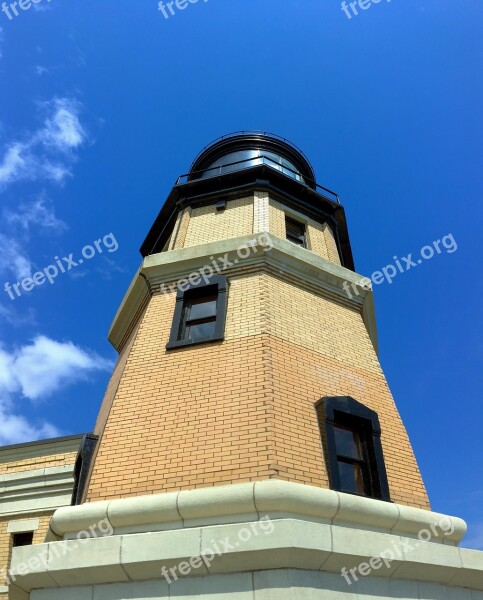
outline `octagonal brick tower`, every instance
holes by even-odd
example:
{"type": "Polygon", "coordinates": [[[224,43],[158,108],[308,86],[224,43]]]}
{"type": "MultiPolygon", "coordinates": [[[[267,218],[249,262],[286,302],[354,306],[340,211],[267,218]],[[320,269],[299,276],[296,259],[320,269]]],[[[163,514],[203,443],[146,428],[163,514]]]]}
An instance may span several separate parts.
{"type": "Polygon", "coordinates": [[[269,479],[277,479],[330,488],[330,464],[319,402],[325,397],[349,397],[378,414],[389,499],[414,507],[429,508],[426,492],[406,433],[378,361],[371,291],[344,287],[344,281],[356,281],[344,210],[335,194],[316,184],[313,169],[303,153],[289,142],[274,135],[252,132],[225,136],[204,149],[193,162],[189,174],[178,179],[140,250],[144,258],[116,316],[108,338],[121,354],[95,428],[100,441],[84,499],[92,501],[269,479]],[[201,295],[211,272],[217,281],[210,296],[219,295],[217,334],[213,336],[214,322],[194,323],[191,338],[178,340],[184,293],[176,293],[179,281],[188,296],[197,289],[187,290],[200,273],[207,276],[197,288],[201,295]]]}
{"type": "Polygon", "coordinates": [[[201,152],[188,173],[177,181],[140,250],[144,258],[115,317],[108,337],[120,354],[94,430],[77,458],[74,506],[58,509],[52,518],[48,543],[14,549],[10,600],[362,600],[483,600],[483,553],[457,547],[467,528],[463,520],[432,512],[412,449],[379,363],[371,289],[356,285],[362,278],[355,273],[344,210],[335,194],[317,184],[312,168],[302,152],[285,140],[267,133],[243,132],[219,139],[201,152]]]}

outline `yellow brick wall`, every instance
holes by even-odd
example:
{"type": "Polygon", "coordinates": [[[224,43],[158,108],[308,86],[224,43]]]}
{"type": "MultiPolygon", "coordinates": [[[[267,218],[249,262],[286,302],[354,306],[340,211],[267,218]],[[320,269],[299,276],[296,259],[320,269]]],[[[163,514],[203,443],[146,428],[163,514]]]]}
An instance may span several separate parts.
{"type": "Polygon", "coordinates": [[[276,201],[272,198],[270,198],[269,203],[269,224],[270,228],[269,232],[274,235],[283,239],[286,239],[285,217],[284,207],[280,203],[276,201]]]}
{"type": "MultiPolygon", "coordinates": [[[[244,235],[251,234],[253,230],[254,207],[254,199],[252,195],[250,197],[228,200],[226,209],[217,211],[214,205],[205,206],[192,209],[183,247],[188,247],[224,239],[228,239],[244,235]]],[[[180,248],[180,244],[176,244],[176,248],[180,248]]]]}
{"type": "MultiPolygon", "coordinates": [[[[268,231],[272,234],[281,238],[286,239],[285,213],[292,214],[283,204],[269,197],[267,193],[262,191],[256,191],[253,196],[228,201],[226,209],[218,212],[214,205],[195,208],[187,208],[179,213],[171,238],[168,245],[169,250],[178,249],[249,234],[253,232],[268,231]]],[[[307,233],[308,249],[326,259],[340,264],[340,259],[332,230],[326,223],[322,224],[312,219],[300,216],[307,226],[307,233]]]]}
{"type": "Polygon", "coordinates": [[[318,485],[328,485],[327,473],[321,466],[321,444],[314,404],[324,396],[350,395],[378,413],[382,429],[382,441],[392,501],[429,509],[427,494],[405,429],[389,389],[367,331],[358,312],[324,297],[314,290],[301,289],[299,285],[270,276],[265,276],[263,286],[269,317],[267,331],[270,335],[269,352],[274,394],[274,446],[276,450],[278,476],[283,479],[318,485]]]}
{"type": "Polygon", "coordinates": [[[89,501],[247,481],[273,477],[327,487],[328,481],[314,405],[322,397],[328,395],[350,395],[378,412],[383,430],[383,442],[392,500],[408,505],[429,508],[428,500],[411,447],[360,314],[321,295],[319,291],[301,288],[301,283],[284,279],[267,269],[255,271],[246,267],[230,277],[225,341],[166,351],[174,308],[174,296],[157,295],[153,297],[143,317],[123,374],[100,445],[88,493],[89,501]]]}
{"type": "Polygon", "coordinates": [[[0,457],[0,474],[19,472],[44,468],[62,466],[74,464],[77,455],[77,451],[73,452],[57,453],[28,457],[24,459],[6,462],[1,460],[1,454],[0,457]]]}
{"type": "Polygon", "coordinates": [[[175,249],[179,249],[184,247],[186,237],[191,217],[191,213],[192,211],[191,207],[187,207],[187,208],[180,212],[178,215],[173,234],[172,234],[169,247],[170,250],[175,249]]]}
{"type": "Polygon", "coordinates": [[[265,191],[255,191],[254,198],[254,224],[253,231],[254,233],[265,232],[269,231],[269,194],[265,191]]]}
{"type": "Polygon", "coordinates": [[[327,223],[322,226],[327,247],[328,257],[329,260],[338,264],[341,264],[340,257],[338,252],[334,235],[331,228],[327,223]]]}
{"type": "Polygon", "coordinates": [[[312,220],[310,220],[307,225],[307,248],[316,254],[328,260],[329,256],[327,246],[327,244],[324,233],[324,224],[318,223],[312,220]]]}
{"type": "Polygon", "coordinates": [[[266,407],[269,392],[265,384],[262,339],[255,335],[262,327],[256,323],[258,308],[252,308],[253,322],[236,319],[237,306],[251,302],[253,294],[261,295],[258,276],[252,275],[247,287],[235,283],[230,291],[229,320],[226,342],[202,345],[167,352],[165,348],[169,335],[174,307],[174,298],[160,294],[153,297],[141,323],[121,380],[100,445],[88,493],[88,500],[93,501],[108,498],[193,488],[234,481],[241,482],[270,476],[266,407]],[[244,331],[236,336],[235,330],[244,331]]]}

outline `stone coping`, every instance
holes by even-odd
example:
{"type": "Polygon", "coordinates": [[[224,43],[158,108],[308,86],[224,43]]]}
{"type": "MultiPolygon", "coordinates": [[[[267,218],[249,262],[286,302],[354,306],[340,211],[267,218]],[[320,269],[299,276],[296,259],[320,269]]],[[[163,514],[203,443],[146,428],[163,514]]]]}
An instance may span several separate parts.
{"type": "MultiPolygon", "coordinates": [[[[258,521],[234,524],[197,527],[186,529],[71,540],[14,548],[10,576],[16,588],[23,593],[41,589],[47,590],[72,586],[85,587],[106,584],[159,580],[173,569],[178,578],[226,573],[238,573],[290,568],[337,574],[341,581],[344,572],[364,567],[365,574],[378,580],[408,580],[483,591],[483,553],[453,546],[421,541],[389,534],[297,519],[279,519],[269,520],[263,518],[258,521]],[[381,557],[392,557],[385,562],[381,557]]],[[[53,597],[47,592],[46,598],[53,597]]]]}
{"type": "Polygon", "coordinates": [[[433,542],[456,546],[466,533],[466,523],[461,519],[425,510],[338,492],[327,489],[279,480],[260,481],[184,491],[133,497],[60,508],[54,513],[51,523],[51,531],[60,538],[74,538],[80,532],[89,531],[90,527],[101,521],[109,523],[115,534],[134,533],[253,521],[259,520],[261,516],[268,515],[272,518],[296,518],[318,522],[345,525],[359,529],[416,537],[421,530],[439,526],[443,522],[454,532],[443,537],[434,537],[433,542]]]}
{"type": "Polygon", "coordinates": [[[49,467],[25,471],[8,473],[0,475],[0,516],[18,515],[57,509],[70,503],[74,482],[73,470],[75,465],[71,465],[49,467]]]}

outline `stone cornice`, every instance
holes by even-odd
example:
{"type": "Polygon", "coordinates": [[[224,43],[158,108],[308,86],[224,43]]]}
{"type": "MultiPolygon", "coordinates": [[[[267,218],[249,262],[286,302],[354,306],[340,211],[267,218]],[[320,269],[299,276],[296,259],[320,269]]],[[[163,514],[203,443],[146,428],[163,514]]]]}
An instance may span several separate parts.
{"type": "Polygon", "coordinates": [[[290,568],[338,573],[391,551],[393,556],[387,567],[370,573],[373,578],[406,579],[483,590],[483,553],[453,546],[467,529],[463,521],[431,512],[277,480],[259,482],[102,502],[61,509],[55,513],[52,525],[57,534],[71,536],[83,529],[83,537],[14,549],[11,573],[20,595],[33,589],[161,579],[161,567],[173,567],[194,557],[206,555],[216,544],[224,550],[207,568],[202,566],[196,575],[290,568]],[[441,527],[442,519],[455,530],[443,540],[441,529],[428,541],[421,541],[416,535],[424,529],[432,530],[432,525],[441,527]],[[249,535],[241,542],[226,546],[222,540],[241,540],[240,530],[255,532],[258,523],[266,523],[271,520],[271,535],[249,535]],[[104,522],[102,530],[106,531],[106,518],[113,527],[113,535],[102,537],[87,537],[89,529],[96,531],[96,523],[104,522]]]}
{"type": "Polygon", "coordinates": [[[58,509],[52,517],[51,530],[61,538],[74,537],[80,531],[88,530],[90,525],[105,519],[109,522],[115,533],[138,532],[232,523],[258,519],[262,515],[268,514],[274,518],[292,517],[343,525],[348,523],[353,527],[400,535],[414,536],[422,529],[449,519],[453,533],[435,541],[448,544],[457,544],[466,532],[466,523],[461,519],[398,504],[337,492],[333,490],[278,480],[263,481],[144,496],[92,503],[58,509]]]}
{"type": "Polygon", "coordinates": [[[140,314],[148,296],[161,289],[161,284],[181,280],[209,265],[218,257],[225,257],[234,264],[223,271],[225,275],[235,274],[240,268],[267,265],[273,267],[281,276],[286,275],[317,288],[344,303],[361,311],[366,327],[377,353],[377,335],[372,290],[357,287],[359,293],[355,295],[352,286],[350,296],[344,288],[344,283],[357,284],[363,277],[350,270],[318,256],[312,252],[268,233],[259,233],[151,255],[145,258],[141,267],[132,282],[115,317],[109,333],[109,339],[115,348],[119,351],[133,325],[135,317],[140,314]],[[240,258],[238,250],[253,241],[257,240],[246,258],[240,258]],[[267,252],[267,244],[261,243],[269,238],[273,247],[267,252]]]}
{"type": "Polygon", "coordinates": [[[74,464],[65,466],[46,468],[0,475],[0,516],[20,515],[48,511],[70,504],[74,482],[73,473],[74,464]]]}

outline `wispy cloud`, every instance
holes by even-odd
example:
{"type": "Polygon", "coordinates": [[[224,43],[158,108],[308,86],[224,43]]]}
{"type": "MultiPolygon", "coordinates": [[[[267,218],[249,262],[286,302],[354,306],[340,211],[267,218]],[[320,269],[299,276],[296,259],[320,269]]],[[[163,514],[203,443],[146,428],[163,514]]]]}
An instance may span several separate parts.
{"type": "Polygon", "coordinates": [[[10,305],[0,304],[0,326],[5,322],[15,327],[21,327],[27,325],[31,327],[36,325],[35,311],[31,308],[27,308],[26,310],[18,310],[16,306],[12,304],[7,297],[7,302],[10,302],[10,305]]]}
{"type": "Polygon", "coordinates": [[[0,274],[5,274],[12,275],[16,278],[17,282],[26,277],[30,277],[32,273],[32,264],[30,259],[19,241],[9,236],[0,233],[0,274]]]}
{"type": "Polygon", "coordinates": [[[61,151],[66,151],[77,148],[83,143],[86,138],[86,134],[78,118],[80,107],[79,103],[71,99],[64,98],[62,99],[56,99],[46,105],[47,107],[54,106],[54,112],[53,116],[46,119],[45,126],[39,133],[39,141],[47,146],[52,145],[57,149],[61,151]]]}
{"type": "Polygon", "coordinates": [[[47,114],[42,127],[30,134],[16,140],[12,140],[5,145],[3,156],[0,160],[0,185],[5,186],[21,180],[50,180],[61,184],[71,173],[71,167],[76,159],[75,151],[87,140],[87,132],[80,122],[79,115],[81,108],[80,104],[73,98],[55,98],[40,106],[47,114]]]}
{"type": "Polygon", "coordinates": [[[49,69],[41,65],[36,65],[35,67],[35,71],[36,75],[41,76],[44,74],[48,74],[49,73],[49,69]]]}
{"type": "Polygon", "coordinates": [[[26,277],[31,277],[34,270],[34,265],[26,249],[30,238],[30,231],[33,226],[37,229],[44,230],[56,234],[61,233],[68,228],[64,222],[56,217],[52,204],[43,192],[36,199],[30,202],[21,202],[17,210],[4,209],[2,222],[8,226],[8,234],[0,232],[0,277],[14,277],[17,282],[26,277]]]}
{"type": "Polygon", "coordinates": [[[30,202],[21,202],[17,210],[14,211],[6,209],[4,212],[5,221],[12,226],[16,226],[27,232],[28,232],[33,224],[41,228],[49,230],[49,232],[60,232],[67,229],[66,223],[56,217],[52,204],[48,199],[45,193],[41,193],[38,198],[30,202]]]}
{"type": "Polygon", "coordinates": [[[27,159],[22,156],[22,153],[27,146],[16,142],[15,142],[8,146],[4,155],[2,163],[0,165],[0,183],[9,183],[17,178],[21,178],[21,173],[25,170],[27,159]]]}
{"type": "Polygon", "coordinates": [[[111,361],[103,358],[94,352],[81,348],[70,341],[60,342],[44,336],[38,336],[28,344],[10,351],[0,345],[0,444],[11,443],[56,435],[58,430],[53,424],[43,422],[39,423],[31,422],[24,416],[18,413],[19,401],[13,402],[13,396],[19,396],[34,401],[44,400],[61,389],[86,379],[97,372],[110,370],[113,366],[111,361]]]}
{"type": "Polygon", "coordinates": [[[34,10],[39,12],[43,12],[48,11],[53,9],[53,6],[48,4],[43,3],[43,4],[34,3],[33,6],[34,10]]]}

